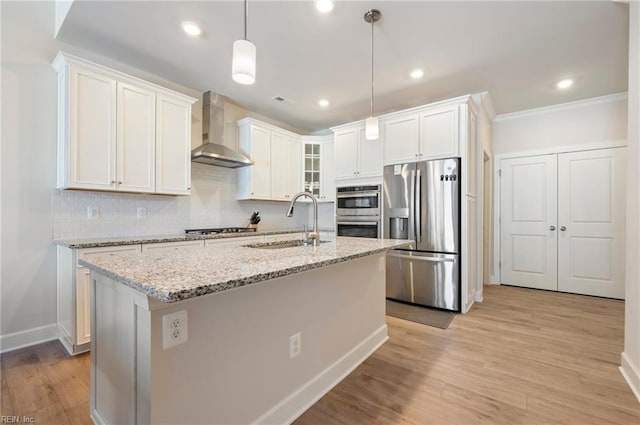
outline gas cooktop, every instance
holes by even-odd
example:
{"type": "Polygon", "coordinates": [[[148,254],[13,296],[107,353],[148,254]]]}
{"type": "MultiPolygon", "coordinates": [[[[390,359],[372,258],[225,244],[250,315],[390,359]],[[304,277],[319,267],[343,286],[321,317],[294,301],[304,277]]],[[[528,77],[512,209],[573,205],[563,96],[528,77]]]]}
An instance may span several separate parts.
{"type": "Polygon", "coordinates": [[[254,232],[257,230],[253,228],[241,227],[225,227],[223,228],[214,228],[192,229],[186,229],[184,234],[191,235],[207,235],[229,233],[237,233],[254,232]]]}

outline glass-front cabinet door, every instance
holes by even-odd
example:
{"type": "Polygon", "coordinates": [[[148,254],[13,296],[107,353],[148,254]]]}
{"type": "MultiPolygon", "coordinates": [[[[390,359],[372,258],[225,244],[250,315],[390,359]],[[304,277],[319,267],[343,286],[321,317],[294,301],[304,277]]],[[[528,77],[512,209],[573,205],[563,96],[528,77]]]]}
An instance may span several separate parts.
{"type": "Polygon", "coordinates": [[[321,152],[322,146],[318,143],[305,143],[304,148],[304,190],[313,194],[318,198],[320,197],[321,168],[321,152]]]}

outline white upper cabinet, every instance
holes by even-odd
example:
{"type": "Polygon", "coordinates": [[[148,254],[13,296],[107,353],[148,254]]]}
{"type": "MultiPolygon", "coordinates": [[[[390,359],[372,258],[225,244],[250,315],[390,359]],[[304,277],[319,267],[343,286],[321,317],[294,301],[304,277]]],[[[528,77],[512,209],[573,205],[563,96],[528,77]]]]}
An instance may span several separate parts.
{"type": "Polygon", "coordinates": [[[58,164],[57,187],[64,189],[77,189],[145,193],[190,194],[190,151],[191,107],[195,99],[116,71],[61,52],[57,56],[52,65],[58,71],[58,164]]]}
{"type": "Polygon", "coordinates": [[[189,194],[191,189],[191,104],[181,99],[165,95],[158,95],[156,105],[157,110],[156,121],[156,158],[155,162],[156,184],[156,192],[164,194],[185,195],[189,194]]]}
{"type": "Polygon", "coordinates": [[[466,110],[467,97],[430,105],[423,106],[406,111],[397,112],[381,118],[384,138],[384,165],[462,156],[461,137],[460,128],[464,128],[466,115],[461,114],[461,110],[466,110]]]}
{"type": "Polygon", "coordinates": [[[304,166],[303,172],[304,176],[303,187],[304,191],[314,194],[319,202],[331,202],[335,200],[334,154],[334,143],[333,136],[303,136],[303,160],[304,166]]]}
{"type": "Polygon", "coordinates": [[[59,122],[58,134],[59,138],[58,157],[59,162],[58,169],[58,187],[71,187],[81,189],[114,190],[116,181],[116,80],[108,76],[74,66],[68,72],[59,74],[59,113],[66,112],[65,122],[59,122]]]}
{"type": "Polygon", "coordinates": [[[420,114],[420,159],[426,159],[452,157],[458,156],[459,134],[459,118],[458,105],[426,110],[420,114]]]}
{"type": "Polygon", "coordinates": [[[382,139],[372,140],[366,140],[364,126],[361,122],[352,126],[338,128],[334,130],[335,172],[335,180],[356,179],[370,177],[382,177],[382,139]]]}
{"type": "Polygon", "coordinates": [[[116,144],[116,170],[117,176],[116,189],[125,191],[151,193],[155,191],[155,114],[156,110],[155,93],[150,90],[125,83],[117,83],[117,98],[116,109],[117,113],[116,126],[117,131],[116,144]]]}
{"type": "Polygon", "coordinates": [[[414,113],[391,118],[382,122],[384,129],[384,163],[389,164],[411,162],[419,159],[419,122],[420,118],[418,114],[414,113]]]}
{"type": "Polygon", "coordinates": [[[301,190],[301,144],[299,140],[283,133],[271,131],[271,200],[290,200],[295,194],[301,190]]]}
{"type": "Polygon", "coordinates": [[[238,121],[239,131],[239,150],[254,161],[254,165],[238,168],[238,188],[237,199],[289,200],[302,189],[301,167],[302,155],[300,137],[293,133],[250,118],[238,121]]]}

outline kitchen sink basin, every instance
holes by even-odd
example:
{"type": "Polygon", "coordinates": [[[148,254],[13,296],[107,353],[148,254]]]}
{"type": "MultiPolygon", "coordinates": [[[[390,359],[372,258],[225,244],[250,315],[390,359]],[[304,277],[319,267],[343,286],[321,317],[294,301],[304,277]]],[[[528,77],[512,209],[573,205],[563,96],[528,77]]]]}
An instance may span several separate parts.
{"type": "MultiPolygon", "coordinates": [[[[308,246],[313,246],[313,243],[307,243],[303,240],[288,240],[286,241],[266,242],[243,245],[243,246],[251,248],[268,249],[279,249],[295,247],[308,246]]],[[[330,241],[320,241],[320,243],[325,243],[330,241]]]]}

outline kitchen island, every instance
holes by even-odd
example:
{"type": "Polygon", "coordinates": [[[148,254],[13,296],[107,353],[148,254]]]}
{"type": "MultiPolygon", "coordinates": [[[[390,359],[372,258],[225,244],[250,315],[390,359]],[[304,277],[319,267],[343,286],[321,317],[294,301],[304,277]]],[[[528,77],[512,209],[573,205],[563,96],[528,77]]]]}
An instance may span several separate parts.
{"type": "Polygon", "coordinates": [[[317,246],[304,246],[276,249],[250,247],[239,240],[236,245],[197,251],[143,254],[135,257],[111,255],[82,260],[81,264],[91,269],[92,338],[91,347],[91,416],[97,424],[139,423],[144,424],[211,424],[290,423],[362,362],[388,338],[385,320],[385,252],[408,241],[336,237],[317,246]],[[171,344],[183,339],[187,341],[177,345],[171,344]]]}

